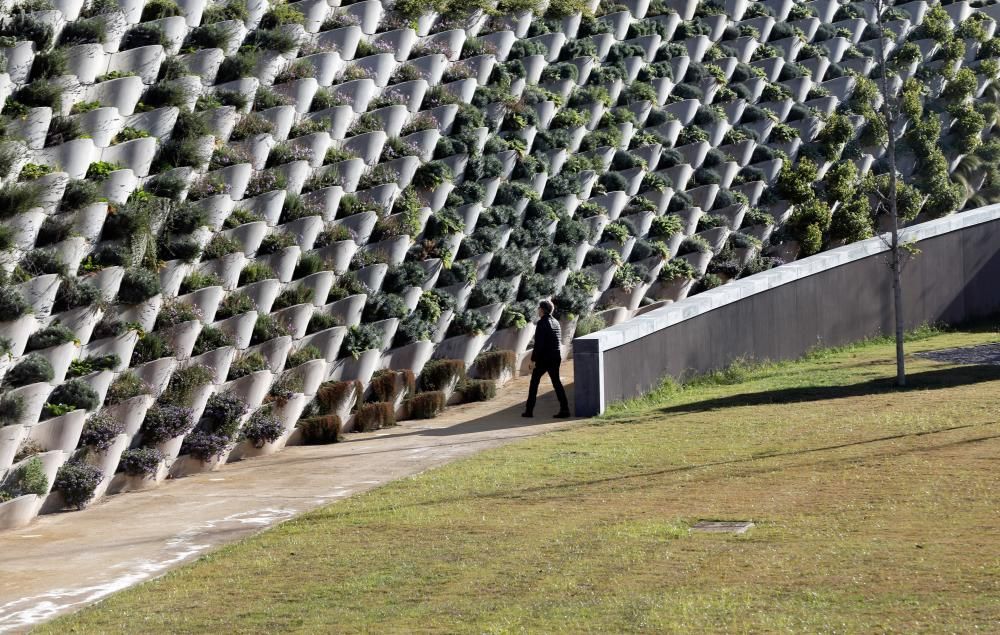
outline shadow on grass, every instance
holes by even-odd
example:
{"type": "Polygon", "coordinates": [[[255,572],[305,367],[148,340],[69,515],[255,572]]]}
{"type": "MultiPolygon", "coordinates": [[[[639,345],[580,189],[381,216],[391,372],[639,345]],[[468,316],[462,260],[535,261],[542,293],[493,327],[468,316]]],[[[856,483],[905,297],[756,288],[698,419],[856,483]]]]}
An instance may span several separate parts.
{"type": "Polygon", "coordinates": [[[662,413],[690,413],[737,407],[799,403],[855,397],[892,392],[916,390],[935,390],[1000,380],[1000,365],[969,365],[911,373],[907,375],[907,385],[904,389],[895,385],[895,377],[881,378],[849,385],[804,387],[739,394],[665,407],[656,410],[662,413]]]}

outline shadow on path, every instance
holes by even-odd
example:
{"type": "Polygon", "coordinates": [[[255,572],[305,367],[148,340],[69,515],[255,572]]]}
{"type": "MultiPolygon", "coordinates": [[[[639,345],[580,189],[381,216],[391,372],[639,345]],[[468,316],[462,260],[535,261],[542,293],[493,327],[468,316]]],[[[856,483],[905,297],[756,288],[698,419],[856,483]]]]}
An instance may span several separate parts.
{"type": "Polygon", "coordinates": [[[974,365],[931,370],[907,374],[908,385],[904,388],[895,386],[895,377],[876,379],[849,385],[802,387],[740,394],[665,407],[657,410],[662,413],[694,413],[734,407],[798,403],[855,397],[910,390],[935,390],[1000,380],[1000,365],[974,365]]]}

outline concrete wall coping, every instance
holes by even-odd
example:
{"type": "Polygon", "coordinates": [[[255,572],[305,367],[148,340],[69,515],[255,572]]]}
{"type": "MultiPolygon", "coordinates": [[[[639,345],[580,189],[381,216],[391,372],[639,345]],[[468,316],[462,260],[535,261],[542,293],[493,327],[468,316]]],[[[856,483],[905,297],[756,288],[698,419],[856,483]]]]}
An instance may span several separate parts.
{"type": "MultiPolygon", "coordinates": [[[[874,237],[804,258],[724,285],[654,310],[611,327],[574,339],[574,345],[595,352],[606,351],[632,342],[652,333],[745,298],[848,263],[889,251],[888,247],[881,237],[874,237]]],[[[917,242],[980,224],[1000,219],[1000,203],[930,221],[902,229],[900,233],[900,242],[917,242]]]]}

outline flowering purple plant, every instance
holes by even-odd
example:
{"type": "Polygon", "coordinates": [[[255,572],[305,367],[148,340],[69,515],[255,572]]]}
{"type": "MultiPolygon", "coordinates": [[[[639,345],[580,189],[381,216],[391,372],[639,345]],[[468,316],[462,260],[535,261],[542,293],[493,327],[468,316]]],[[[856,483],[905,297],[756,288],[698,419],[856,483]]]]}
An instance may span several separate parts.
{"type": "Polygon", "coordinates": [[[253,197],[282,188],[285,184],[285,180],[283,176],[273,171],[262,171],[256,173],[251,179],[247,187],[245,194],[246,197],[253,197]]]}
{"type": "Polygon", "coordinates": [[[209,461],[224,454],[231,444],[231,440],[228,436],[208,432],[196,431],[186,437],[182,446],[181,453],[188,454],[202,461],[209,461]]]}
{"type": "Polygon", "coordinates": [[[425,130],[440,128],[440,124],[436,117],[428,113],[419,113],[402,128],[401,134],[406,135],[425,130]]]}
{"type": "Polygon", "coordinates": [[[187,432],[193,425],[193,411],[189,408],[163,404],[154,404],[147,412],[141,430],[145,441],[151,443],[159,443],[170,440],[187,432]]]}
{"type": "Polygon", "coordinates": [[[269,409],[258,411],[252,416],[243,429],[242,433],[244,437],[252,442],[256,448],[260,448],[266,443],[275,441],[280,438],[284,431],[281,422],[271,413],[269,409]]]}
{"type": "Polygon", "coordinates": [[[188,199],[194,201],[204,199],[213,196],[225,194],[229,194],[231,190],[230,186],[224,182],[221,178],[202,178],[190,186],[188,193],[188,199]]]}
{"type": "Polygon", "coordinates": [[[140,476],[149,477],[155,474],[164,458],[163,453],[154,448],[135,448],[124,451],[119,461],[119,470],[131,476],[140,476]]]}

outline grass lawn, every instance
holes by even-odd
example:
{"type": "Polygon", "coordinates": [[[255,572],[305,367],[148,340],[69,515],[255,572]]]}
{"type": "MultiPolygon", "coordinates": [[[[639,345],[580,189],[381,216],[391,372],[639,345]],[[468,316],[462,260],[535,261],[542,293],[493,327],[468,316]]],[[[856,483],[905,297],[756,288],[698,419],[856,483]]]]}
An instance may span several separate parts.
{"type": "MultiPolygon", "coordinates": [[[[39,632],[458,632],[481,633],[546,632],[999,632],[1000,618],[1000,367],[960,367],[910,357],[911,390],[893,390],[893,346],[881,343],[816,354],[801,362],[732,370],[621,408],[600,419],[494,450],[331,505],[43,627],[39,632]],[[752,519],[757,526],[742,536],[689,533],[688,526],[701,519],[752,519]]],[[[937,334],[908,344],[908,352],[997,341],[997,332],[937,334]]]]}

